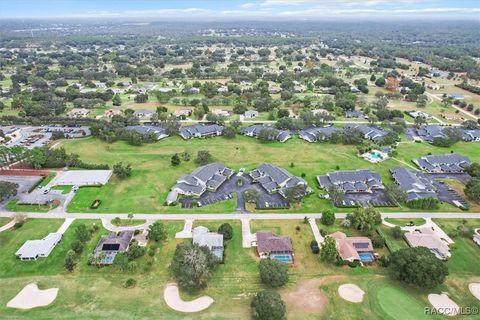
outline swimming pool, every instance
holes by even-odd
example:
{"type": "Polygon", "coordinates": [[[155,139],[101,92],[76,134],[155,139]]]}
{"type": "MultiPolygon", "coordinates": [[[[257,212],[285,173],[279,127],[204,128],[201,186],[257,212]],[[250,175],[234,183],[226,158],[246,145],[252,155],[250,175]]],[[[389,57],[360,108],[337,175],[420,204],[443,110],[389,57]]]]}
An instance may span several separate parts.
{"type": "Polygon", "coordinates": [[[370,158],[373,160],[377,160],[382,158],[381,157],[379,153],[373,152],[370,154],[370,158]]]}
{"type": "Polygon", "coordinates": [[[362,252],[364,253],[359,253],[360,260],[363,262],[373,262],[374,260],[374,255],[372,253],[368,252],[362,252]]]}
{"type": "Polygon", "coordinates": [[[275,255],[277,256],[273,256],[272,258],[280,262],[287,263],[292,263],[292,257],[289,255],[275,255]]]}

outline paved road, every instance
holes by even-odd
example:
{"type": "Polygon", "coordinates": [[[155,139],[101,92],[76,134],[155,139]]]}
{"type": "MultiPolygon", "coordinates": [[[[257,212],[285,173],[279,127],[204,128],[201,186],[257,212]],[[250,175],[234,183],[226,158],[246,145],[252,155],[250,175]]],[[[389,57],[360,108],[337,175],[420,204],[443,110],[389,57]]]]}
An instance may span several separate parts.
{"type": "MultiPolygon", "coordinates": [[[[229,213],[195,214],[191,213],[177,214],[165,214],[153,213],[151,214],[134,214],[134,219],[159,220],[183,220],[187,219],[198,220],[238,220],[242,219],[261,220],[302,220],[304,217],[317,219],[321,218],[321,213],[267,213],[263,214],[243,213],[229,213]]],[[[472,219],[480,219],[480,213],[460,212],[387,212],[381,212],[382,218],[404,218],[408,219],[421,218],[472,219]]],[[[74,218],[81,219],[112,219],[116,217],[123,219],[128,219],[128,213],[77,213],[55,212],[44,213],[32,212],[27,212],[26,214],[29,218],[58,219],[74,218]]],[[[4,211],[0,211],[0,217],[11,217],[15,212],[4,211]]],[[[345,219],[346,213],[336,213],[336,219],[345,219]]]]}
{"type": "MultiPolygon", "coordinates": [[[[451,106],[460,112],[474,119],[479,119],[479,117],[478,117],[472,113],[469,112],[453,104],[451,104],[451,106]]],[[[442,98],[439,97],[428,92],[425,92],[426,95],[431,98],[440,101],[442,101],[442,98]]]]}

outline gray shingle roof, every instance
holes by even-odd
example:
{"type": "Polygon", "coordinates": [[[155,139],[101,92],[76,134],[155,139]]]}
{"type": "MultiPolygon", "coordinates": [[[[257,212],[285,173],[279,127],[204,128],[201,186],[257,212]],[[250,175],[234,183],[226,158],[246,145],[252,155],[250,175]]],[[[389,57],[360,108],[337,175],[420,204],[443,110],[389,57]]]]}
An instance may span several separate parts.
{"type": "Polygon", "coordinates": [[[369,170],[356,170],[354,171],[339,171],[333,172],[323,176],[317,176],[317,180],[322,188],[327,189],[334,186],[346,192],[363,192],[369,189],[378,189],[383,188],[383,185],[380,176],[377,172],[373,172],[369,170]]]}
{"type": "Polygon", "coordinates": [[[469,158],[465,156],[457,154],[448,154],[446,155],[433,155],[425,156],[419,159],[414,159],[413,162],[420,168],[429,172],[455,173],[460,173],[464,172],[464,168],[471,164],[471,162],[469,158]]]}

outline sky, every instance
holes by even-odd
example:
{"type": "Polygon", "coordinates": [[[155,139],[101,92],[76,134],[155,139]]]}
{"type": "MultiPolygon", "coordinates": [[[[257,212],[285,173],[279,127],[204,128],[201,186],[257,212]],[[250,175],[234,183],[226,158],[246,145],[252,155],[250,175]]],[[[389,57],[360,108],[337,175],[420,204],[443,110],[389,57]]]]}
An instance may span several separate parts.
{"type": "Polygon", "coordinates": [[[35,18],[39,19],[56,18],[120,19],[137,20],[141,19],[168,20],[276,20],[321,20],[366,18],[371,19],[467,19],[480,21],[480,0],[396,0],[392,1],[382,0],[252,0],[248,1],[232,0],[161,0],[23,0],[1,0],[0,11],[0,19],[35,18]]]}

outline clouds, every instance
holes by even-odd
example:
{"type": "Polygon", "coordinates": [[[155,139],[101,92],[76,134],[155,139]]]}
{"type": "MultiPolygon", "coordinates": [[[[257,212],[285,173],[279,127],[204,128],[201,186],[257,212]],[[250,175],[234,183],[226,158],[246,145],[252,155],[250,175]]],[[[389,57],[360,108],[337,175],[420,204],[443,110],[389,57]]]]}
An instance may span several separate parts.
{"type": "Polygon", "coordinates": [[[100,0],[71,0],[67,1],[51,0],[23,0],[21,1],[7,1],[3,3],[0,12],[0,18],[26,18],[30,17],[41,18],[49,17],[62,18],[76,17],[89,18],[152,18],[170,20],[180,19],[203,20],[256,19],[260,20],[307,19],[314,20],[344,18],[353,19],[358,18],[383,19],[404,17],[408,18],[428,17],[433,19],[446,17],[453,18],[473,18],[478,20],[480,7],[479,1],[459,0],[314,0],[221,0],[199,1],[189,0],[167,1],[150,1],[146,0],[126,1],[100,0]]]}

